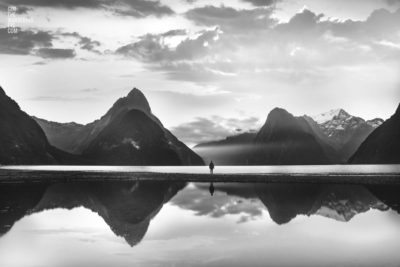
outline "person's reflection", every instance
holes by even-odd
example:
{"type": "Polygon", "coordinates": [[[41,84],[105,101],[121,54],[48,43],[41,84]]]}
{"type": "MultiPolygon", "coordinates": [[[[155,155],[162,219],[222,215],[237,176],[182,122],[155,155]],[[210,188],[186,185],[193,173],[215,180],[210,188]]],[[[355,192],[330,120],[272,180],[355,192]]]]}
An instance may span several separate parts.
{"type": "Polygon", "coordinates": [[[213,196],[215,188],[214,187],[213,182],[210,183],[209,191],[211,195],[212,196],[213,196]]]}

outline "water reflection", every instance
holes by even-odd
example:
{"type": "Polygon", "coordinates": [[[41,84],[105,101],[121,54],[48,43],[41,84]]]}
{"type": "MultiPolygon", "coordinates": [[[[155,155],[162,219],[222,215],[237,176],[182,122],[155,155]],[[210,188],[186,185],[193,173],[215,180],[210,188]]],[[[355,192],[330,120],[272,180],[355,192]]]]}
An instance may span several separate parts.
{"type": "Polygon", "coordinates": [[[268,212],[271,219],[278,225],[287,224],[299,215],[304,215],[308,216],[317,215],[343,222],[348,222],[358,214],[364,213],[372,209],[382,211],[392,209],[400,214],[400,187],[387,185],[373,186],[351,185],[308,184],[216,183],[192,183],[188,184],[180,182],[82,182],[78,183],[4,185],[0,185],[0,234],[4,234],[11,229],[16,222],[25,216],[47,210],[59,208],[70,209],[78,207],[83,207],[96,213],[103,218],[115,235],[123,237],[130,246],[138,244],[146,234],[151,220],[159,213],[165,203],[187,210],[193,211],[196,216],[206,216],[214,218],[219,218],[229,215],[241,215],[237,223],[242,223],[261,218],[264,211],[268,212]]]}
{"type": "Polygon", "coordinates": [[[72,209],[78,207],[83,207],[95,212],[102,217],[116,235],[124,238],[129,245],[133,246],[140,242],[144,236],[151,220],[160,210],[164,203],[168,202],[177,192],[185,186],[185,183],[154,182],[82,182],[78,183],[72,183],[29,185],[4,185],[0,186],[0,225],[2,235],[11,228],[13,224],[25,215],[36,213],[46,210],[59,208],[72,209]]]}
{"type": "Polygon", "coordinates": [[[210,184],[209,191],[211,196],[213,196],[215,189],[212,181],[210,184]]]}
{"type": "MultiPolygon", "coordinates": [[[[400,186],[372,186],[368,187],[360,185],[339,185],[317,184],[295,184],[291,183],[285,184],[262,184],[258,183],[254,184],[226,184],[221,183],[215,185],[216,196],[212,199],[206,198],[202,191],[196,190],[192,190],[185,195],[180,195],[173,199],[173,203],[183,208],[194,210],[199,215],[209,215],[213,217],[219,217],[225,214],[236,214],[241,212],[246,214],[250,217],[254,217],[261,214],[261,209],[266,208],[272,220],[279,225],[288,223],[299,215],[318,215],[344,222],[351,220],[356,215],[374,209],[384,211],[390,208],[399,212],[400,194],[400,186]],[[257,200],[261,201],[262,206],[257,204],[257,200]],[[236,201],[232,196],[238,197],[236,201]]],[[[196,184],[196,188],[205,190],[205,184],[196,184]]]]}

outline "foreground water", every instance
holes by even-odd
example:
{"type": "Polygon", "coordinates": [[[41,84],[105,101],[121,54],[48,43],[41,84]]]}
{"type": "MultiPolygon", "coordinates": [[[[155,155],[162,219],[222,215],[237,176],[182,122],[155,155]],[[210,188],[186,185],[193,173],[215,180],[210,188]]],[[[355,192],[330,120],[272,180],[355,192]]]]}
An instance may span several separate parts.
{"type": "Polygon", "coordinates": [[[390,185],[356,185],[257,183],[194,183],[159,181],[144,181],[106,182],[96,182],[0,184],[0,266],[11,267],[27,267],[40,266],[44,267],[137,266],[397,266],[400,261],[398,250],[400,246],[400,186],[390,185]]]}
{"type": "MultiPolygon", "coordinates": [[[[387,173],[400,173],[400,164],[391,164],[369,165],[291,165],[269,166],[216,166],[215,171],[214,169],[215,174],[266,174],[270,173],[289,174],[297,173],[310,174],[320,174],[335,173],[339,174],[343,173],[364,174],[387,173]]],[[[208,167],[204,166],[82,166],[60,165],[18,165],[14,166],[0,166],[0,170],[13,170],[36,171],[60,171],[105,172],[109,173],[120,172],[142,172],[165,173],[180,173],[205,174],[209,172],[208,167]]]]}

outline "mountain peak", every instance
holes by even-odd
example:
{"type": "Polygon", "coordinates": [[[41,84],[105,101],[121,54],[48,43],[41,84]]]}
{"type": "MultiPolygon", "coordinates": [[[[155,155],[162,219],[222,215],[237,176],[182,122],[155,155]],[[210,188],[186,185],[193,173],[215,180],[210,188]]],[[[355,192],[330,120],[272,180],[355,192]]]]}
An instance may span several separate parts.
{"type": "Polygon", "coordinates": [[[290,113],[284,109],[280,108],[274,108],[268,115],[265,123],[260,130],[257,135],[255,139],[258,141],[265,139],[269,139],[267,137],[271,135],[271,133],[275,133],[283,131],[302,131],[302,125],[297,118],[290,113]]]}
{"type": "Polygon", "coordinates": [[[288,117],[292,116],[293,115],[289,113],[289,112],[282,108],[277,107],[270,111],[270,113],[268,115],[267,120],[268,122],[268,119],[272,119],[283,116],[288,117]]]}
{"type": "Polygon", "coordinates": [[[126,99],[125,104],[129,105],[130,107],[138,109],[143,111],[148,114],[152,113],[151,112],[151,109],[149,104],[145,96],[142,91],[141,92],[138,88],[134,87],[128,94],[125,98],[126,99]]]}
{"type": "Polygon", "coordinates": [[[141,97],[145,98],[145,97],[142,91],[135,87],[128,93],[127,97],[141,97]]]}
{"type": "Polygon", "coordinates": [[[312,116],[310,117],[319,124],[322,124],[333,119],[333,118],[338,116],[341,117],[347,117],[351,116],[351,115],[341,108],[337,108],[339,109],[332,109],[326,112],[312,116]]]}
{"type": "Polygon", "coordinates": [[[135,88],[133,88],[126,96],[118,99],[107,113],[105,116],[109,115],[114,116],[118,114],[122,111],[126,111],[134,109],[140,110],[149,115],[151,114],[151,109],[149,104],[145,96],[139,89],[135,88]]]}
{"type": "Polygon", "coordinates": [[[275,127],[279,125],[281,125],[292,124],[293,120],[295,120],[294,116],[290,113],[284,109],[276,107],[277,108],[272,109],[268,115],[264,126],[268,127],[275,127]]]}
{"type": "Polygon", "coordinates": [[[340,115],[347,117],[352,116],[350,114],[343,109],[340,108],[337,116],[342,116],[340,115]]]}

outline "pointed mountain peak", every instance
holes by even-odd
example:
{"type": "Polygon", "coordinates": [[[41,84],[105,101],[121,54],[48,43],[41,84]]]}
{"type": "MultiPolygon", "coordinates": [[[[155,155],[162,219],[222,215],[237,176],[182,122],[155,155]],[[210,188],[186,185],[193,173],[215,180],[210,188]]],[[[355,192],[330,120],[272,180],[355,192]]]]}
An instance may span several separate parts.
{"type": "Polygon", "coordinates": [[[118,99],[107,113],[105,116],[109,115],[114,116],[118,114],[122,111],[126,111],[134,109],[140,110],[149,115],[151,114],[151,109],[149,104],[145,96],[139,89],[135,88],[133,88],[126,96],[118,99]]]}
{"type": "Polygon", "coordinates": [[[347,117],[351,116],[349,113],[342,109],[339,109],[338,112],[337,116],[343,116],[347,117]]]}
{"type": "Polygon", "coordinates": [[[144,111],[144,112],[149,114],[151,113],[151,109],[149,104],[144,94],[136,87],[132,89],[125,98],[121,98],[124,99],[125,99],[124,103],[132,108],[130,108],[128,109],[135,108],[144,111]]]}
{"type": "Polygon", "coordinates": [[[143,95],[142,91],[135,87],[128,93],[127,97],[136,97],[145,98],[144,93],[143,95]]]}
{"type": "Polygon", "coordinates": [[[283,122],[289,120],[294,119],[294,116],[290,113],[284,109],[277,107],[270,111],[270,112],[267,117],[266,124],[274,124],[283,122]]]}
{"type": "Polygon", "coordinates": [[[262,128],[261,127],[260,132],[264,131],[268,129],[268,131],[272,129],[290,128],[299,126],[296,117],[284,109],[280,108],[273,108],[275,109],[271,110],[267,117],[266,121],[262,128]]]}
{"type": "Polygon", "coordinates": [[[312,116],[310,116],[311,118],[319,124],[322,124],[333,119],[335,117],[350,117],[351,115],[341,108],[337,108],[339,109],[333,109],[323,113],[312,116]]]}
{"type": "Polygon", "coordinates": [[[277,107],[270,111],[270,114],[269,112],[268,117],[275,118],[273,117],[280,116],[294,116],[291,114],[286,110],[282,108],[277,107]]]}

